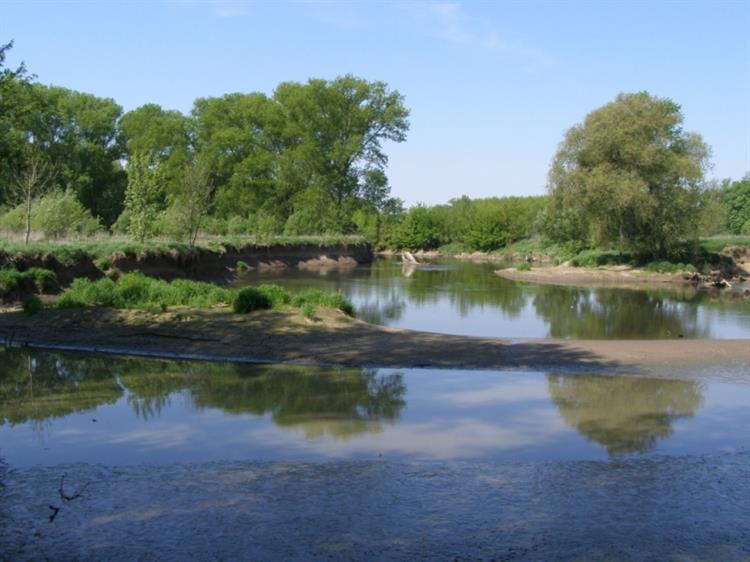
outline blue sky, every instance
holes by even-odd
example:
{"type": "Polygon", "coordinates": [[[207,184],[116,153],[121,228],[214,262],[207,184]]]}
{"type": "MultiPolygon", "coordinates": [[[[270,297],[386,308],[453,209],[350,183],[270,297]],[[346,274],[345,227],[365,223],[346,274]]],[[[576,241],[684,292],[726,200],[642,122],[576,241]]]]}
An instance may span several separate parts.
{"type": "Polygon", "coordinates": [[[750,2],[384,2],[248,2],[175,0],[170,2],[0,2],[0,42],[16,40],[9,64],[24,60],[41,81],[113,98],[127,110],[152,102],[188,113],[194,99],[237,91],[270,93],[279,82],[352,73],[370,80],[382,80],[405,95],[412,123],[406,144],[388,146],[392,191],[408,203],[440,203],[456,196],[530,195],[544,193],[548,166],[566,129],[620,93],[644,90],[682,104],[686,129],[701,133],[714,150],[710,177],[739,179],[750,167],[750,2]]]}

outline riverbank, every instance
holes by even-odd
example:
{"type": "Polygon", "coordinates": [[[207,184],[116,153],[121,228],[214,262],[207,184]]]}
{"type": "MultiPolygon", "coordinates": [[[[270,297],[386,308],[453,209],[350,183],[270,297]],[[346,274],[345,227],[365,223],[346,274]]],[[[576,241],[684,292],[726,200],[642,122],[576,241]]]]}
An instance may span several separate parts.
{"type": "Polygon", "coordinates": [[[712,289],[725,289],[741,295],[750,296],[750,283],[747,275],[740,272],[728,279],[722,277],[704,276],[688,272],[654,272],[625,265],[611,266],[602,266],[594,268],[559,265],[528,268],[506,268],[494,271],[496,275],[509,280],[553,285],[570,286],[626,288],[639,288],[669,284],[674,285],[689,285],[712,289]]]}
{"type": "Polygon", "coordinates": [[[495,369],[526,369],[550,371],[649,374],[684,376],[711,371],[744,375],[750,360],[750,346],[746,340],[515,340],[459,336],[397,329],[369,324],[333,310],[319,309],[312,320],[303,316],[299,311],[271,310],[245,314],[233,314],[229,311],[176,309],[160,314],[141,311],[100,308],[72,310],[45,310],[33,316],[26,316],[16,310],[0,313],[0,341],[14,345],[163,357],[254,362],[291,362],[305,364],[407,368],[420,367],[495,369]]]}
{"type": "Polygon", "coordinates": [[[297,242],[291,241],[267,244],[218,242],[210,246],[190,247],[183,244],[169,243],[128,244],[119,242],[69,244],[46,244],[23,246],[0,244],[0,268],[22,272],[46,270],[49,274],[44,284],[0,284],[0,300],[7,302],[17,301],[25,294],[32,292],[55,294],[78,278],[94,280],[131,272],[139,272],[148,276],[168,280],[181,278],[222,283],[231,281],[254,269],[261,271],[295,268],[302,270],[325,271],[334,269],[347,270],[373,261],[372,247],[362,239],[337,242],[317,242],[301,239],[297,242]]]}

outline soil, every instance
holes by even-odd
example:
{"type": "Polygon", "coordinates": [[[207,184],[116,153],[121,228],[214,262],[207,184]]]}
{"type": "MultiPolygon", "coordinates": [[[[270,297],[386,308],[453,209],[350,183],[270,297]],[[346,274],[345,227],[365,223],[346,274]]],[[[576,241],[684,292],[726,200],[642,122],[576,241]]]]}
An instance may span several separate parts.
{"type": "Polygon", "coordinates": [[[742,340],[561,340],[546,339],[517,341],[504,339],[480,338],[413,331],[372,325],[332,310],[319,309],[314,320],[308,320],[298,311],[261,311],[246,315],[233,314],[227,309],[198,310],[176,309],[160,314],[103,308],[78,310],[45,310],[31,317],[17,311],[0,312],[0,340],[7,344],[137,355],[200,359],[405,368],[425,367],[500,369],[524,369],[556,371],[674,375],[720,371],[745,376],[750,359],[750,344],[742,340]]]}

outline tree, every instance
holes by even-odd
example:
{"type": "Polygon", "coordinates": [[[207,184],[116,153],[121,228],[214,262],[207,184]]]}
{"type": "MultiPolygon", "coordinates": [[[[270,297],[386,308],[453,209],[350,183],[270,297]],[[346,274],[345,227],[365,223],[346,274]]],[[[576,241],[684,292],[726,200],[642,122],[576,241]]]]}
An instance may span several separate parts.
{"type": "Polygon", "coordinates": [[[137,153],[147,153],[152,155],[157,165],[162,168],[168,194],[174,195],[180,190],[183,177],[183,169],[191,163],[191,120],[178,111],[165,110],[156,104],[146,104],[123,115],[119,122],[119,126],[126,153],[130,155],[137,153]]]}
{"type": "Polygon", "coordinates": [[[388,160],[382,146],[383,141],[404,142],[409,127],[408,118],[409,112],[403,104],[403,97],[396,91],[389,91],[385,82],[371,82],[346,74],[331,81],[312,79],[305,84],[290,82],[279,84],[272,97],[280,106],[285,119],[286,149],[281,164],[282,181],[290,184],[294,193],[312,187],[327,192],[337,216],[337,229],[342,232],[353,229],[352,214],[372,192],[374,183],[383,199],[388,195],[387,180],[384,173],[388,160]]]}
{"type": "Polygon", "coordinates": [[[33,204],[35,200],[51,189],[55,175],[50,163],[36,153],[35,155],[31,156],[25,168],[17,173],[12,188],[15,200],[18,205],[22,206],[25,226],[25,244],[29,243],[31,228],[33,204]]]}
{"type": "Polygon", "coordinates": [[[153,228],[164,201],[164,184],[163,177],[160,171],[153,163],[153,159],[146,154],[136,153],[131,158],[127,166],[128,178],[128,183],[125,195],[125,211],[128,216],[128,232],[136,240],[143,242],[145,238],[153,233],[153,228]]]}
{"type": "Polygon", "coordinates": [[[750,234],[750,174],[746,174],[742,181],[733,182],[726,193],[725,198],[725,202],[727,209],[727,222],[730,232],[737,234],[750,234]]]}
{"type": "Polygon", "coordinates": [[[195,244],[202,221],[209,211],[213,190],[209,166],[201,159],[196,159],[192,164],[185,168],[181,178],[179,192],[174,198],[171,210],[178,223],[178,233],[186,238],[191,247],[195,244]]]}
{"type": "Polygon", "coordinates": [[[621,94],[612,102],[588,114],[583,123],[572,127],[567,133],[557,152],[549,173],[549,189],[553,199],[547,210],[547,219],[555,222],[562,217],[578,226],[570,231],[573,236],[587,236],[597,245],[617,245],[624,250],[631,250],[653,258],[670,256],[676,251],[680,243],[695,236],[699,206],[700,185],[711,152],[698,134],[683,132],[681,107],[671,100],[652,96],[645,92],[631,94],[621,94]]]}

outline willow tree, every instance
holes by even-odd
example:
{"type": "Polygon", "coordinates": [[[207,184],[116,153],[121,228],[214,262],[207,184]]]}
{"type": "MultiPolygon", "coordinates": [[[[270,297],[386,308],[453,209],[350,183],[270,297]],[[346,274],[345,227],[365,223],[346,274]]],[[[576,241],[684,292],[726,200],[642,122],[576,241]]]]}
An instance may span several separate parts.
{"type": "MultiPolygon", "coordinates": [[[[680,106],[671,100],[641,92],[633,94],[621,94],[612,102],[588,114],[582,123],[570,128],[560,146],[549,172],[549,187],[552,198],[547,219],[553,223],[567,224],[569,228],[557,229],[557,238],[587,238],[598,246],[614,246],[652,258],[669,257],[675,253],[680,244],[696,235],[700,188],[710,153],[709,148],[698,134],[683,131],[683,117],[680,106]]],[[[554,224],[549,230],[555,232],[554,224]]]]}

